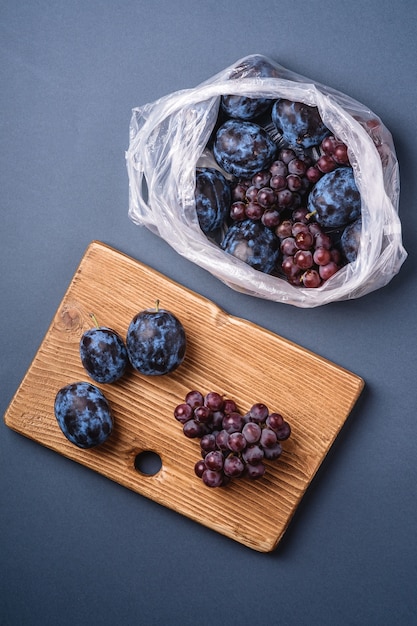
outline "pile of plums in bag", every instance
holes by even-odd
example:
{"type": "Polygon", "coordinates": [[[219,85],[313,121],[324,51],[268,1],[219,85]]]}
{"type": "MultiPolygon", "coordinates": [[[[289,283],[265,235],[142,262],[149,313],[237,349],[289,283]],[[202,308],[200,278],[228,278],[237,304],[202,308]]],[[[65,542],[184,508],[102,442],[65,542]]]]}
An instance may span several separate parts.
{"type": "Polygon", "coordinates": [[[209,487],[218,487],[227,485],[232,479],[244,477],[255,479],[261,478],[266,470],[265,461],[276,461],[283,452],[281,442],[289,438],[292,428],[279,412],[270,412],[265,404],[258,402],[253,405],[247,413],[241,414],[234,400],[223,398],[219,393],[212,391],[204,395],[200,391],[192,390],[187,393],[184,402],[175,407],[174,416],[182,425],[184,435],[189,438],[200,438],[201,459],[195,463],[195,474],[209,487]]]}
{"type": "MultiPolygon", "coordinates": [[[[222,97],[218,123],[207,146],[219,167],[197,167],[195,193],[196,211],[200,226],[204,233],[218,242],[222,249],[260,271],[287,279],[291,284],[309,287],[318,287],[332,276],[344,265],[355,260],[359,245],[361,229],[361,198],[349,160],[347,146],[332,134],[321,120],[317,107],[283,99],[271,100],[229,95],[222,97]]],[[[267,66],[246,71],[246,76],[276,76],[276,69],[267,66]]]]}

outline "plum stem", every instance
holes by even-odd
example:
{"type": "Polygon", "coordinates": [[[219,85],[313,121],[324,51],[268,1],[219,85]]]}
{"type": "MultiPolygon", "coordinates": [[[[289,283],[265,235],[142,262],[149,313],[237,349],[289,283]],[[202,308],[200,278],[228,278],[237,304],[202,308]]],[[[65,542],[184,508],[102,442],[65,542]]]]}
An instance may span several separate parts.
{"type": "Polygon", "coordinates": [[[98,327],[99,329],[99,324],[96,317],[94,313],[91,313],[89,314],[94,323],[97,329],[98,327]]]}
{"type": "Polygon", "coordinates": [[[155,306],[156,312],[159,312],[159,308],[160,302],[158,298],[155,302],[155,306]]]}

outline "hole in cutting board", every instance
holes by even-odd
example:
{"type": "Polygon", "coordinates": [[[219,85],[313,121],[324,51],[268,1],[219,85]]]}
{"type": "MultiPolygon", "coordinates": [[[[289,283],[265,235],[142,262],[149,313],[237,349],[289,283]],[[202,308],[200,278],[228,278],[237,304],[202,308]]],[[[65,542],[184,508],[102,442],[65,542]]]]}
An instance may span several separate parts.
{"type": "Polygon", "coordinates": [[[160,456],[155,452],[149,450],[145,450],[136,455],[134,465],[135,469],[142,474],[149,476],[156,475],[160,470],[162,466],[162,461],[160,456]]]}

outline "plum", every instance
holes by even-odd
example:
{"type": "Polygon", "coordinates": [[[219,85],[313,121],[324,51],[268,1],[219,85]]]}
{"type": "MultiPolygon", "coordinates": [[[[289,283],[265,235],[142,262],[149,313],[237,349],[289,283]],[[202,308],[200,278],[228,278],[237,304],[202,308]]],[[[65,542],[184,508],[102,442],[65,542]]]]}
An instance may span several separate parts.
{"type": "MultiPolygon", "coordinates": [[[[221,109],[227,116],[243,120],[250,121],[260,116],[268,110],[275,100],[262,97],[249,97],[241,95],[229,94],[224,94],[221,99],[221,109]]],[[[243,59],[239,65],[233,69],[229,79],[250,78],[259,78],[280,77],[281,73],[274,65],[261,55],[252,55],[243,59]]]]}
{"type": "Polygon", "coordinates": [[[113,430],[113,419],[109,403],[102,392],[93,384],[86,382],[74,382],[61,388],[56,395],[54,406],[55,416],[62,432],[67,439],[78,447],[84,449],[92,448],[105,442],[113,430]]]}
{"type": "Polygon", "coordinates": [[[300,146],[307,148],[318,145],[330,133],[329,129],[325,126],[321,118],[317,107],[307,105],[301,102],[292,101],[285,99],[278,99],[273,106],[271,115],[273,123],[284,139],[291,146],[300,146]]]}
{"type": "Polygon", "coordinates": [[[231,119],[225,122],[217,131],[213,146],[213,155],[218,165],[226,172],[238,178],[249,178],[261,170],[268,169],[276,154],[276,146],[272,139],[262,127],[252,122],[231,119]]]}
{"type": "Polygon", "coordinates": [[[284,77],[286,70],[277,67],[261,54],[254,54],[242,59],[238,66],[233,68],[229,77],[231,79],[246,78],[250,77],[261,78],[275,77],[276,78],[284,77]]]}
{"type": "Polygon", "coordinates": [[[314,186],[308,197],[307,207],[310,214],[313,214],[316,220],[322,227],[331,228],[338,228],[343,227],[357,219],[360,215],[361,211],[361,196],[355,182],[353,171],[350,167],[340,167],[324,175],[314,186]]]}
{"type": "Polygon", "coordinates": [[[229,228],[222,242],[221,246],[223,250],[248,264],[255,269],[267,273],[271,273],[274,269],[277,263],[279,255],[279,240],[271,230],[266,227],[259,221],[248,219],[242,221],[236,222],[229,228]]]}
{"type": "Polygon", "coordinates": [[[196,210],[199,224],[204,233],[208,235],[217,230],[223,223],[229,213],[231,201],[231,192],[230,187],[226,179],[220,171],[213,168],[197,168],[196,175],[195,196],[196,210]]]}
{"type": "Polygon", "coordinates": [[[266,112],[271,105],[272,101],[270,99],[262,98],[254,98],[232,94],[224,94],[221,99],[221,107],[223,112],[229,117],[247,121],[251,121],[266,112]]]}
{"type": "Polygon", "coordinates": [[[360,243],[361,232],[362,228],[362,220],[360,216],[359,218],[347,226],[346,227],[343,232],[340,241],[341,248],[344,255],[349,263],[354,262],[357,256],[360,243]]]}
{"type": "Polygon", "coordinates": [[[123,340],[118,333],[110,328],[98,325],[86,331],[82,336],[80,342],[80,357],[83,365],[90,377],[97,382],[102,383],[112,383],[119,379],[124,373],[129,362],[126,347],[123,340]]]}
{"type": "Polygon", "coordinates": [[[177,317],[169,311],[159,308],[159,300],[155,308],[142,311],[135,315],[128,328],[126,342],[129,359],[133,367],[142,374],[152,376],[169,374],[180,366],[185,357],[186,349],[186,336],[184,327],[177,317]]]}

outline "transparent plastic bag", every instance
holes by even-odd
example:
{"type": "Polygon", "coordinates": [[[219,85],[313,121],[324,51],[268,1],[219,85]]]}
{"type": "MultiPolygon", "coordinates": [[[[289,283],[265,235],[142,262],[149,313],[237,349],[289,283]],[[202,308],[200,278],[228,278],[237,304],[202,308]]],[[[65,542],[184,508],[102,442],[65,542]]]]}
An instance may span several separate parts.
{"type": "Polygon", "coordinates": [[[402,245],[401,226],[398,214],[399,194],[399,170],[392,137],[379,118],[366,107],[340,92],[309,80],[260,55],[252,55],[242,59],[197,87],[176,92],[149,104],[133,109],[130,125],[130,134],[126,160],[129,179],[129,215],[133,222],[146,227],[161,237],[181,255],[208,271],[235,290],[258,297],[306,308],[359,297],[384,286],[397,274],[407,255],[402,245]],[[194,196],[197,166],[218,167],[206,147],[217,120],[222,94],[244,95],[252,98],[285,99],[302,102],[317,107],[324,123],[333,134],[346,144],[356,183],[361,195],[362,227],[359,252],[355,261],[346,265],[318,288],[308,288],[292,285],[282,278],[260,272],[226,252],[199,228],[194,196]],[[253,60],[264,60],[276,69],[278,77],[266,78],[244,68],[253,68],[253,60]]]}

